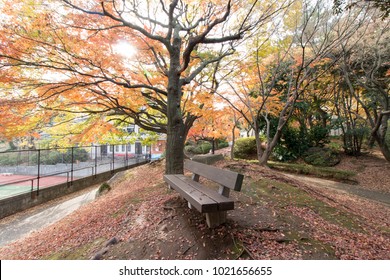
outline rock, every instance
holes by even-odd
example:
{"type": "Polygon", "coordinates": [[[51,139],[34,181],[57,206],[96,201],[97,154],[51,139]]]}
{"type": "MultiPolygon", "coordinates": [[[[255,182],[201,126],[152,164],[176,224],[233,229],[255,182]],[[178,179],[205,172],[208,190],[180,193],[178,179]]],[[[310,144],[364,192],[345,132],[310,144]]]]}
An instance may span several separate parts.
{"type": "Polygon", "coordinates": [[[111,186],[107,183],[103,183],[99,188],[96,193],[96,198],[97,198],[107,193],[111,190],[111,186]]]}
{"type": "Polygon", "coordinates": [[[113,238],[106,242],[105,246],[108,247],[108,246],[117,244],[119,242],[117,238],[115,237],[113,237],[113,238]]]}
{"type": "Polygon", "coordinates": [[[92,260],[101,260],[103,257],[103,255],[99,253],[95,254],[91,259],[92,260]]]}
{"type": "Polygon", "coordinates": [[[105,247],[102,249],[94,255],[91,259],[92,260],[100,260],[104,257],[102,256],[108,252],[108,247],[105,247]]]}
{"type": "Polygon", "coordinates": [[[106,254],[109,250],[109,246],[117,244],[119,242],[117,238],[115,237],[113,237],[105,243],[105,247],[95,254],[91,259],[92,260],[99,260],[103,259],[103,255],[106,254]]]}

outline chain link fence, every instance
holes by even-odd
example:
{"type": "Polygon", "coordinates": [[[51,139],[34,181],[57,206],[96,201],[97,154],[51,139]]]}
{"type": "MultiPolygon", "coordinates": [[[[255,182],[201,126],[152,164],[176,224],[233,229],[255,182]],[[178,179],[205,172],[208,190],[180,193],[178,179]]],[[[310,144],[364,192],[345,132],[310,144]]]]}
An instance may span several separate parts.
{"type": "Polygon", "coordinates": [[[134,149],[133,154],[130,144],[120,145],[108,145],[44,149],[23,150],[0,152],[0,199],[28,192],[39,191],[40,188],[46,187],[66,182],[70,184],[77,179],[92,176],[96,176],[97,174],[129,166],[146,161],[149,161],[151,157],[149,147],[149,154],[147,148],[142,149],[134,149]]]}

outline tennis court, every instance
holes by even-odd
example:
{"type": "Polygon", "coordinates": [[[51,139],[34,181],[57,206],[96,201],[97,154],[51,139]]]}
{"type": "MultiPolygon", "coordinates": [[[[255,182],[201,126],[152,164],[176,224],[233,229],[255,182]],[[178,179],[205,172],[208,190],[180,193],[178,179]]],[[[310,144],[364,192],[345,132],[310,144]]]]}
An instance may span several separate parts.
{"type": "MultiPolygon", "coordinates": [[[[38,184],[38,180],[36,176],[22,175],[18,175],[6,173],[7,174],[0,174],[0,199],[4,199],[4,198],[17,195],[22,193],[31,192],[32,188],[36,191],[38,184]]],[[[49,176],[47,177],[43,177],[39,179],[39,188],[41,189],[46,187],[63,183],[67,182],[67,176],[49,176]]]]}

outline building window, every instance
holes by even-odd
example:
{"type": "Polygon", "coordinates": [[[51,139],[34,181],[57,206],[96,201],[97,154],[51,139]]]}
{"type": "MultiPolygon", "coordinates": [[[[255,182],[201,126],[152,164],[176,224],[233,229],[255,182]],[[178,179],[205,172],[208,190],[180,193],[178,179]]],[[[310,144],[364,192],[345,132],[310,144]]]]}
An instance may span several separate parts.
{"type": "Polygon", "coordinates": [[[126,127],[126,130],[129,134],[135,132],[135,125],[128,125],[130,126],[126,127]]]}

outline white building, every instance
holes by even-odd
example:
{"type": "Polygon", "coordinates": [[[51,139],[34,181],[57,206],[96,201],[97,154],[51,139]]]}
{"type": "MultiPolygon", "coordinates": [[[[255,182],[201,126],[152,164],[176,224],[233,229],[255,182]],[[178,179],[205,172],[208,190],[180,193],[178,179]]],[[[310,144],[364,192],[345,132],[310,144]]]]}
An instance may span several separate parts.
{"type": "MultiPolygon", "coordinates": [[[[142,145],[141,141],[135,141],[135,143],[122,144],[116,145],[107,144],[105,145],[101,145],[91,152],[93,158],[97,157],[106,156],[126,156],[131,157],[143,155],[149,155],[155,159],[160,158],[163,154],[165,150],[165,145],[166,139],[165,135],[160,135],[160,136],[156,143],[151,146],[142,145]]],[[[128,125],[125,129],[129,134],[136,133],[142,137],[143,133],[140,130],[139,126],[135,125],[128,125]]]]}

